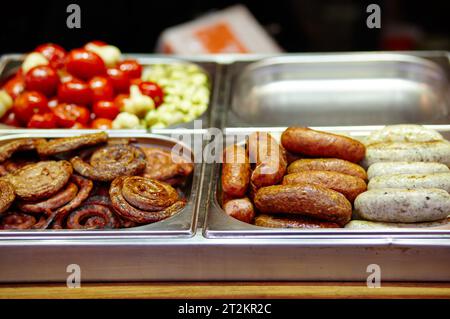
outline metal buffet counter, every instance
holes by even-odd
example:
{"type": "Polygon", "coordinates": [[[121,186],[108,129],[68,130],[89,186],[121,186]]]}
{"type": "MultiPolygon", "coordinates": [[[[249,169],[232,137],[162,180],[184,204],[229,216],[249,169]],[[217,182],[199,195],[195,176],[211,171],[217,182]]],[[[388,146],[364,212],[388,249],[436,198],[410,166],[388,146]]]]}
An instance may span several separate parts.
{"type": "MultiPolygon", "coordinates": [[[[267,229],[244,223],[227,216],[218,205],[220,164],[195,164],[194,175],[189,188],[188,206],[179,214],[161,222],[129,230],[91,231],[26,231],[0,232],[0,282],[65,282],[68,276],[67,266],[73,264],[81,266],[81,281],[120,281],[265,280],[303,281],[308,280],[339,281],[367,281],[369,264],[380,265],[382,281],[450,281],[450,230],[360,230],[338,229],[319,230],[267,229]]],[[[449,54],[445,52],[424,52],[390,53],[290,54],[279,56],[246,56],[180,57],[204,67],[212,80],[210,105],[202,120],[210,126],[224,129],[226,135],[259,131],[271,132],[276,138],[288,125],[303,125],[331,132],[345,133],[359,139],[387,124],[406,123],[426,124],[450,140],[449,54]]],[[[151,133],[143,131],[110,131],[111,138],[135,137],[152,144],[171,145],[176,142],[169,135],[179,132],[195,135],[207,133],[205,129],[196,130],[190,124],[155,130],[151,133]]],[[[41,131],[2,129],[0,143],[24,135],[56,137],[80,134],[85,131],[52,130],[41,131]]],[[[135,55],[147,64],[167,58],[135,55]]],[[[3,63],[0,67],[3,76],[12,69],[3,63]]]]}

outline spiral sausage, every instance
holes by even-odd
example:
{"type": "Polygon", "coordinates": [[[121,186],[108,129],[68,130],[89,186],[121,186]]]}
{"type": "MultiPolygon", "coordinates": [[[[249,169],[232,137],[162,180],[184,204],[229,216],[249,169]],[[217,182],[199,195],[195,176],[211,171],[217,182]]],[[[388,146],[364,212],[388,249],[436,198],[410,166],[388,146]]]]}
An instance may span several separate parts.
{"type": "Polygon", "coordinates": [[[108,136],[105,132],[99,132],[101,133],[88,134],[80,136],[64,138],[54,139],[49,141],[43,140],[39,140],[36,144],[37,151],[40,156],[45,156],[45,157],[62,153],[78,149],[82,147],[91,146],[107,142],[108,136]]]}
{"type": "Polygon", "coordinates": [[[15,152],[22,151],[27,151],[35,149],[37,144],[43,140],[41,139],[18,139],[20,140],[15,140],[0,146],[0,162],[2,162],[11,157],[15,152]]]}
{"type": "Polygon", "coordinates": [[[71,162],[75,171],[81,175],[97,181],[111,181],[120,176],[127,176],[136,175],[142,173],[146,166],[145,154],[137,147],[130,145],[114,145],[110,146],[107,146],[96,151],[91,155],[90,163],[86,163],[84,160],[77,156],[71,159],[71,162]]]}
{"type": "Polygon", "coordinates": [[[162,182],[142,177],[118,177],[112,182],[110,190],[110,196],[114,210],[123,218],[138,223],[153,223],[169,217],[181,210],[185,205],[185,201],[176,199],[174,203],[173,192],[168,190],[171,186],[162,182]],[[131,183],[138,183],[138,180],[147,186],[142,189],[129,187],[137,193],[127,195],[128,199],[133,198],[134,204],[139,203],[139,206],[152,208],[153,211],[140,209],[130,204],[124,196],[123,191],[124,185],[131,183]],[[157,211],[153,210],[157,207],[162,208],[162,210],[157,211]],[[146,199],[150,199],[150,204],[145,204],[146,199]],[[131,181],[126,180],[131,178],[131,181]]]}
{"type": "Polygon", "coordinates": [[[15,198],[15,194],[14,190],[13,185],[6,181],[0,180],[0,215],[6,211],[11,205],[15,198]]]}
{"type": "Polygon", "coordinates": [[[1,216],[0,225],[0,230],[12,230],[27,229],[31,229],[36,222],[36,218],[33,216],[18,212],[10,212],[1,216]]]}
{"type": "Polygon", "coordinates": [[[101,229],[116,228],[120,227],[120,222],[111,210],[107,207],[103,205],[91,204],[87,205],[84,205],[75,210],[71,212],[67,220],[67,229],[101,229]]]}

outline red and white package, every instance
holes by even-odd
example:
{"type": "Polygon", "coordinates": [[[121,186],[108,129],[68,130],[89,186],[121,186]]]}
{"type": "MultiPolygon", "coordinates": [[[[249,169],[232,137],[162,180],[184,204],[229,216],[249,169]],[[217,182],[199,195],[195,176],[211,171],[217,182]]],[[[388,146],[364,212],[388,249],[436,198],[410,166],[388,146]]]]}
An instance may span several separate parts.
{"type": "Polygon", "coordinates": [[[204,16],[190,22],[175,26],[165,30],[161,35],[159,40],[158,51],[163,53],[174,54],[198,54],[221,53],[278,53],[282,51],[276,43],[265,31],[245,6],[237,5],[232,7],[210,14],[204,16]]]}

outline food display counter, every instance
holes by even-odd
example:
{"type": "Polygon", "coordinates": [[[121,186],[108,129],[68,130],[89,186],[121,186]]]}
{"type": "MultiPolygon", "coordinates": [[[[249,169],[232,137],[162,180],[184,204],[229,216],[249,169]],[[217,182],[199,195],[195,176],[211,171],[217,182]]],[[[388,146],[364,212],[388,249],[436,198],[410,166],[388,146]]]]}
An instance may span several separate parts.
{"type": "MultiPolygon", "coordinates": [[[[357,229],[341,228],[298,229],[266,228],[242,222],[226,215],[221,207],[221,163],[196,163],[192,176],[186,185],[187,205],[178,214],[153,224],[133,228],[101,230],[36,230],[0,231],[0,282],[66,282],[68,265],[79,264],[84,282],[122,281],[366,281],[372,265],[379,265],[381,281],[450,281],[450,228],[357,229]]],[[[289,54],[278,56],[227,56],[181,57],[186,61],[203,67],[211,80],[211,96],[207,111],[201,117],[204,127],[194,129],[192,123],[147,129],[107,131],[110,139],[134,138],[140,143],[169,147],[180,142],[171,137],[181,133],[206,137],[210,126],[221,129],[225,136],[240,136],[239,144],[252,132],[269,132],[276,141],[288,126],[307,126],[320,131],[344,135],[363,142],[368,135],[388,125],[405,123],[420,124],[441,134],[443,138],[450,140],[450,100],[449,89],[450,69],[448,52],[424,52],[387,53],[289,54]]],[[[1,132],[0,145],[19,138],[63,138],[91,132],[83,130],[37,130],[4,128],[1,132]]],[[[142,64],[156,63],[162,58],[155,56],[135,55],[142,64]]],[[[3,62],[2,77],[10,72],[3,62]]],[[[202,143],[205,147],[210,139],[204,138],[202,143]]]]}

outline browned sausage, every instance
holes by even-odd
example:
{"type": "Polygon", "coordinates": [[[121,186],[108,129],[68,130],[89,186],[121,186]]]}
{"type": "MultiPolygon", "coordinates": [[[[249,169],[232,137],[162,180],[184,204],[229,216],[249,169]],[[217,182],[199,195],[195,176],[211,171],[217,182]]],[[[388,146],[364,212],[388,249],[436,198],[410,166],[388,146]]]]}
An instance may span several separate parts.
{"type": "Polygon", "coordinates": [[[251,181],[256,188],[278,184],[281,180],[286,171],[287,163],[285,152],[270,134],[263,132],[256,132],[249,136],[248,144],[249,156],[251,163],[256,163],[256,165],[251,176],[251,181]]]}
{"type": "Polygon", "coordinates": [[[333,158],[321,158],[319,159],[300,159],[293,162],[289,165],[287,170],[288,174],[301,172],[302,171],[316,170],[340,172],[341,173],[358,177],[364,180],[368,179],[366,171],[360,166],[354,163],[345,160],[333,158]]]}
{"type": "Polygon", "coordinates": [[[283,181],[283,185],[306,183],[325,187],[336,191],[342,194],[352,203],[359,194],[367,190],[367,185],[361,178],[336,172],[328,171],[304,171],[302,172],[289,174],[284,176],[283,181]]]}
{"type": "Polygon", "coordinates": [[[0,215],[6,211],[11,205],[15,198],[15,194],[14,190],[13,185],[6,181],[0,180],[0,215]]]}
{"type": "Polygon", "coordinates": [[[247,190],[250,179],[250,173],[251,173],[249,160],[246,151],[243,147],[236,145],[231,145],[225,149],[223,158],[222,173],[221,182],[222,180],[222,190],[227,194],[234,197],[244,197],[247,190]]]}
{"type": "Polygon", "coordinates": [[[303,215],[321,220],[335,222],[342,226],[350,220],[352,212],[352,207],[350,202],[342,194],[327,188],[315,185],[303,183],[304,184],[286,185],[277,185],[265,187],[258,190],[255,197],[254,203],[257,209],[262,213],[282,213],[303,215]]]}
{"type": "Polygon", "coordinates": [[[284,131],[281,137],[281,143],[289,152],[299,153],[311,156],[322,157],[340,158],[352,162],[359,162],[365,157],[365,147],[361,142],[345,136],[328,133],[300,127],[290,127],[284,131]]]}
{"type": "Polygon", "coordinates": [[[258,215],[255,219],[255,225],[263,227],[276,228],[297,228],[306,229],[329,228],[341,228],[338,224],[331,222],[327,222],[316,220],[302,216],[282,215],[275,216],[262,214],[263,215],[258,215]]]}
{"type": "Polygon", "coordinates": [[[243,198],[241,199],[235,199],[228,201],[224,204],[223,208],[226,214],[234,218],[247,223],[252,223],[255,216],[255,214],[252,202],[247,198],[243,198]]]}

